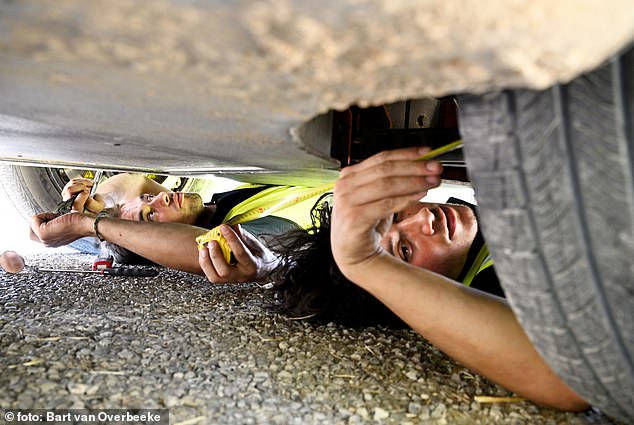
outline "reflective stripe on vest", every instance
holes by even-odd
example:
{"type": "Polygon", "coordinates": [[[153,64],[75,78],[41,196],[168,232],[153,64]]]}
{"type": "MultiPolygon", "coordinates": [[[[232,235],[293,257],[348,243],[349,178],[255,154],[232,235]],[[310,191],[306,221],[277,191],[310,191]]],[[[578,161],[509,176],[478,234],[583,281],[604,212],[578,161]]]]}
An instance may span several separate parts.
{"type": "Polygon", "coordinates": [[[230,225],[242,223],[274,214],[287,218],[295,222],[302,227],[307,227],[310,223],[310,214],[307,213],[320,195],[333,190],[333,183],[315,188],[290,186],[275,186],[263,190],[234,206],[226,215],[222,222],[230,225]],[[306,204],[308,208],[301,208],[299,217],[296,212],[295,217],[286,217],[282,212],[309,200],[313,203],[306,204]]]}
{"type": "Polygon", "coordinates": [[[467,286],[470,286],[473,280],[477,274],[489,267],[493,265],[493,261],[489,254],[487,246],[483,245],[466,275],[462,283],[467,286]]]}

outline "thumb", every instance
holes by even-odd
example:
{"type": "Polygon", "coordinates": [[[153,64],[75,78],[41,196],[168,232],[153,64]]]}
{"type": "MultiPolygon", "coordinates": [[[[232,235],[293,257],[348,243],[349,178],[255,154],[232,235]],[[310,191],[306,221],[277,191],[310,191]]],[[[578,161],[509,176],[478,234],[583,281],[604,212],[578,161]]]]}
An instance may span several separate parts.
{"type": "Polygon", "coordinates": [[[85,207],[85,205],[89,197],[89,190],[85,189],[77,195],[74,202],[73,203],[72,208],[74,211],[83,212],[85,207]]]}
{"type": "Polygon", "coordinates": [[[42,241],[39,237],[34,231],[33,228],[29,228],[29,239],[35,242],[42,243],[42,241]]]}
{"type": "Polygon", "coordinates": [[[52,220],[60,216],[59,215],[58,213],[50,212],[43,212],[45,213],[40,213],[33,216],[31,220],[31,222],[38,225],[52,220]]]}
{"type": "Polygon", "coordinates": [[[39,233],[48,222],[58,217],[58,214],[49,212],[45,212],[32,216],[29,228],[30,228],[30,232],[29,236],[31,240],[38,242],[42,242],[41,238],[39,237],[39,233]]]}

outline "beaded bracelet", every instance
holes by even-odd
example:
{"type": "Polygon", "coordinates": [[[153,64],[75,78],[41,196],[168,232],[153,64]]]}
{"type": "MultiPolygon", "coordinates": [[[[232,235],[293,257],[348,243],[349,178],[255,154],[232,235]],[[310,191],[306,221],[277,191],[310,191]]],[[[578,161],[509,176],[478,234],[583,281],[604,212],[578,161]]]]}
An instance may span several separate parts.
{"type": "Polygon", "coordinates": [[[110,216],[104,211],[100,211],[96,216],[93,224],[93,228],[96,235],[99,240],[103,242],[105,240],[98,230],[98,222],[102,219],[110,216]]]}

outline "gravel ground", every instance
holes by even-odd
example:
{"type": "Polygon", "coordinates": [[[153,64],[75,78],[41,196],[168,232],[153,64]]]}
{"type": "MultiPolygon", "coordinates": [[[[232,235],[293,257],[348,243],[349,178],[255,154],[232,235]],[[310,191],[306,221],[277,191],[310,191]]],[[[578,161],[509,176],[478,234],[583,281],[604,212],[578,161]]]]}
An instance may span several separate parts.
{"type": "MultiPolygon", "coordinates": [[[[169,408],[171,424],[359,424],[363,423],[514,424],[605,424],[614,423],[600,413],[576,414],[558,412],[522,402],[484,404],[474,400],[476,395],[511,396],[508,392],[450,360],[410,330],[392,330],[379,327],[356,330],[333,325],[319,326],[269,313],[264,306],[270,296],[255,284],[212,285],[198,276],[163,269],[157,278],[106,277],[29,271],[15,276],[0,272],[0,406],[4,408],[76,409],[101,408],[169,408]]],[[[81,254],[28,255],[26,264],[43,267],[86,268],[92,258],[81,254]]]]}

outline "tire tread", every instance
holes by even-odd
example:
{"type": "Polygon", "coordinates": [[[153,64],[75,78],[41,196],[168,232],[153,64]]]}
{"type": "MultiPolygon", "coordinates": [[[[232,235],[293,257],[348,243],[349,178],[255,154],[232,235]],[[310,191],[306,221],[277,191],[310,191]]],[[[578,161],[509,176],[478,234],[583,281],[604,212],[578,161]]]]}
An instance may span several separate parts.
{"type": "Polygon", "coordinates": [[[632,321],[634,306],[634,189],[632,115],[634,100],[634,51],[629,51],[622,57],[564,86],[556,86],[546,91],[515,90],[462,99],[461,124],[468,167],[478,196],[482,227],[511,306],[538,350],[555,370],[582,396],[615,417],[634,422],[634,332],[632,321]]]}

